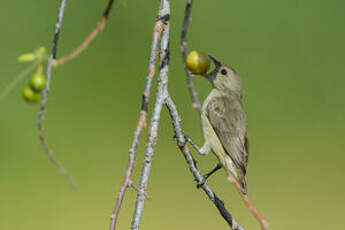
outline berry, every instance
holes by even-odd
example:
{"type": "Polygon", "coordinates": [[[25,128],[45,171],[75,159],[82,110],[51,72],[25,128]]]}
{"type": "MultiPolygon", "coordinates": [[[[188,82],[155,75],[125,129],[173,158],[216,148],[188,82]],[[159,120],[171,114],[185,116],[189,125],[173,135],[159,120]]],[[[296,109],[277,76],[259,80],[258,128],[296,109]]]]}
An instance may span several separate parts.
{"type": "Polygon", "coordinates": [[[45,79],[44,75],[40,74],[34,74],[31,79],[31,83],[30,85],[33,90],[37,92],[41,92],[44,88],[45,84],[45,79]]]}
{"type": "Polygon", "coordinates": [[[27,85],[27,86],[24,87],[23,94],[24,99],[29,102],[36,102],[40,100],[41,96],[41,94],[34,91],[31,87],[27,85]]]}
{"type": "Polygon", "coordinates": [[[209,70],[210,66],[210,61],[207,55],[206,56],[203,52],[194,50],[190,52],[186,59],[186,65],[189,70],[190,71],[195,74],[204,74],[209,70]]]}

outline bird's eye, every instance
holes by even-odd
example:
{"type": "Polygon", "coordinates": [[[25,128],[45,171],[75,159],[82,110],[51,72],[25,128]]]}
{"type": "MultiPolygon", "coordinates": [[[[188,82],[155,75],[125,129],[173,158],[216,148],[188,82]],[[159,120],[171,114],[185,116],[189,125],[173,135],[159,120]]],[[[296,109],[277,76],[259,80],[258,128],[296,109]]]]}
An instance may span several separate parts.
{"type": "Polygon", "coordinates": [[[227,70],[226,69],[222,69],[221,72],[222,75],[226,75],[227,74],[227,70]]]}

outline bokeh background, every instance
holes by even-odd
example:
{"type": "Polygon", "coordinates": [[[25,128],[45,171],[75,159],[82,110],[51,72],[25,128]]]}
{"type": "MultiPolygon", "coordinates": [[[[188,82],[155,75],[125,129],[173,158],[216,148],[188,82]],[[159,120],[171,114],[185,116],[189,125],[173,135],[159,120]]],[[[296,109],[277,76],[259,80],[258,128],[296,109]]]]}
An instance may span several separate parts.
{"type": "MultiPolygon", "coordinates": [[[[250,143],[250,156],[248,170],[248,195],[270,223],[272,229],[342,229],[345,212],[345,151],[345,102],[345,71],[344,64],[345,44],[345,1],[300,0],[284,1],[223,1],[196,1],[192,13],[193,18],[188,36],[189,48],[203,50],[237,69],[243,79],[250,143]]],[[[110,215],[127,166],[128,150],[138,116],[145,79],[153,25],[159,1],[140,1],[118,0],[106,28],[80,57],[54,70],[45,126],[45,132],[49,143],[58,158],[74,177],[78,190],[71,190],[42,152],[37,136],[36,125],[39,106],[25,103],[21,97],[22,89],[29,80],[29,76],[16,87],[0,105],[0,229],[56,230],[81,229],[108,229],[110,215]]],[[[197,190],[183,158],[176,146],[166,108],[163,109],[159,132],[159,138],[153,162],[148,192],[153,199],[145,203],[142,229],[228,229],[227,225],[202,191],[197,190]]],[[[30,1],[0,1],[0,91],[28,65],[17,63],[16,59],[20,54],[34,50],[43,44],[50,49],[59,1],[34,0],[30,1]]],[[[170,92],[178,107],[185,132],[201,145],[202,141],[198,114],[191,107],[179,50],[180,33],[185,5],[185,1],[172,1],[171,28],[171,60],[169,82],[170,92]]],[[[62,56],[79,44],[99,20],[107,1],[69,0],[66,8],[58,55],[62,56]]],[[[222,198],[233,215],[248,229],[259,229],[259,225],[244,206],[233,186],[227,183],[223,172],[219,172],[208,181],[217,194],[222,198]]],[[[136,193],[129,189],[119,219],[118,229],[128,229],[131,221],[136,193]]],[[[216,160],[212,154],[202,157],[194,153],[203,173],[215,166],[216,160]]],[[[143,156],[146,133],[140,143],[134,179],[138,184],[143,156]]],[[[194,78],[201,99],[205,98],[211,86],[202,78],[194,78]]]]}

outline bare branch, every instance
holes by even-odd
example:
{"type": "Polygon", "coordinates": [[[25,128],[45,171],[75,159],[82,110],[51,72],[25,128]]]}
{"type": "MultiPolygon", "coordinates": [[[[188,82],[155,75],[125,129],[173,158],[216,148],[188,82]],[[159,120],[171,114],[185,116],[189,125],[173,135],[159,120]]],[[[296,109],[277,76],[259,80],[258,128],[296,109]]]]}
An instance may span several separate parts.
{"type": "Polygon", "coordinates": [[[65,176],[72,188],[76,188],[74,184],[71,177],[61,164],[61,163],[56,160],[52,150],[48,146],[45,137],[43,133],[43,124],[45,117],[46,105],[47,101],[47,97],[50,89],[51,73],[53,61],[56,57],[58,41],[64,13],[64,10],[67,0],[61,0],[58,17],[57,22],[55,27],[55,31],[53,43],[53,47],[49,58],[47,64],[46,80],[46,84],[44,89],[42,93],[42,97],[40,107],[39,119],[38,124],[38,135],[42,146],[44,151],[47,155],[49,159],[56,167],[61,174],[65,176]]]}
{"type": "Polygon", "coordinates": [[[151,50],[149,60],[148,72],[146,80],[146,83],[142,97],[142,102],[141,109],[138,121],[132,142],[131,147],[129,151],[129,159],[128,166],[123,183],[117,197],[117,201],[114,208],[113,212],[111,216],[110,230],[115,230],[118,217],[127,188],[130,186],[131,180],[131,176],[134,168],[136,155],[136,151],[141,133],[144,128],[146,124],[146,118],[148,110],[149,99],[152,82],[156,70],[155,66],[158,53],[158,45],[161,38],[162,32],[166,25],[165,22],[166,18],[163,18],[162,3],[159,8],[157,16],[157,20],[155,23],[153,31],[152,42],[151,50]]]}
{"type": "Polygon", "coordinates": [[[140,191],[137,196],[134,214],[133,216],[131,230],[139,230],[140,222],[143,211],[145,197],[144,196],[147,186],[155,147],[157,142],[158,136],[158,129],[161,111],[168,93],[167,87],[168,79],[169,51],[169,28],[170,8],[170,4],[169,0],[161,0],[161,12],[159,20],[164,20],[166,24],[165,28],[163,29],[161,42],[160,53],[160,71],[158,80],[158,84],[156,100],[153,111],[150,124],[148,137],[146,145],[145,153],[142,171],[139,188],[140,191]]]}
{"type": "Polygon", "coordinates": [[[201,112],[201,105],[196,91],[192,79],[192,74],[188,69],[186,65],[185,61],[187,57],[187,37],[188,27],[191,20],[191,14],[192,4],[193,0],[187,0],[187,4],[186,4],[184,20],[182,28],[181,37],[180,49],[182,53],[183,59],[183,63],[187,78],[187,83],[190,94],[192,100],[192,104],[193,108],[200,112],[201,112]]]}
{"type": "Polygon", "coordinates": [[[88,36],[85,39],[81,44],[70,53],[67,55],[63,57],[53,61],[53,67],[56,67],[68,61],[77,57],[81,52],[85,50],[94,38],[103,30],[114,2],[114,0],[109,0],[107,4],[106,8],[103,14],[103,16],[101,20],[88,36]]]}
{"type": "MultiPolygon", "coordinates": [[[[146,123],[146,119],[147,111],[141,109],[138,121],[134,135],[131,147],[129,151],[129,156],[128,167],[125,174],[125,179],[124,177],[123,183],[118,194],[116,203],[110,219],[110,225],[109,230],[115,230],[119,213],[122,206],[123,200],[127,189],[130,185],[131,181],[131,176],[134,168],[136,155],[136,151],[139,140],[141,133],[144,128],[146,123]]],[[[148,107],[145,105],[141,106],[144,107],[148,107]]]]}
{"type": "Polygon", "coordinates": [[[248,196],[242,193],[241,185],[238,182],[233,176],[231,173],[227,173],[227,174],[230,179],[232,183],[234,183],[236,190],[238,191],[246,205],[250,211],[260,224],[262,229],[264,230],[268,230],[269,229],[269,225],[267,221],[263,218],[249,199],[248,196]]]}
{"type": "Polygon", "coordinates": [[[217,208],[220,213],[224,219],[229,225],[233,230],[244,230],[242,226],[237,222],[227,210],[222,200],[220,200],[217,196],[207,184],[208,183],[200,183],[204,180],[202,176],[198,170],[194,160],[186,144],[185,136],[184,135],[180,124],[181,120],[178,113],[177,109],[172,99],[168,96],[166,100],[166,105],[169,111],[173,124],[173,128],[176,136],[177,144],[185,158],[187,162],[189,168],[194,177],[198,184],[201,184],[201,187],[207,195],[217,208]]]}

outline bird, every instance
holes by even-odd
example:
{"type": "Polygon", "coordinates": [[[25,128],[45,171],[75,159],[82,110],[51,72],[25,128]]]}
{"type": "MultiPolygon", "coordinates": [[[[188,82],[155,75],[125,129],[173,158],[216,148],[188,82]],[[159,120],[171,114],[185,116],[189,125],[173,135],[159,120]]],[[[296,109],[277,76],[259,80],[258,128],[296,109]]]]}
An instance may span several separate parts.
{"type": "MultiPolygon", "coordinates": [[[[245,195],[247,192],[246,175],[246,171],[248,163],[248,140],[246,120],[246,114],[244,110],[242,101],[243,95],[243,91],[242,82],[237,72],[232,67],[220,62],[208,54],[207,58],[213,62],[215,66],[214,70],[206,74],[208,67],[196,73],[206,78],[212,84],[212,89],[203,103],[201,111],[201,124],[204,140],[204,145],[200,148],[194,143],[190,137],[186,136],[186,141],[190,143],[200,154],[205,155],[212,151],[219,161],[215,169],[203,176],[203,184],[207,178],[219,169],[224,168],[230,180],[235,179],[241,185],[241,192],[245,195]]],[[[202,65],[210,65],[204,61],[206,57],[202,57],[203,53],[199,52],[199,59],[194,57],[193,61],[203,60],[202,65]]],[[[187,67],[192,63],[187,57],[186,61],[187,67]]]]}

